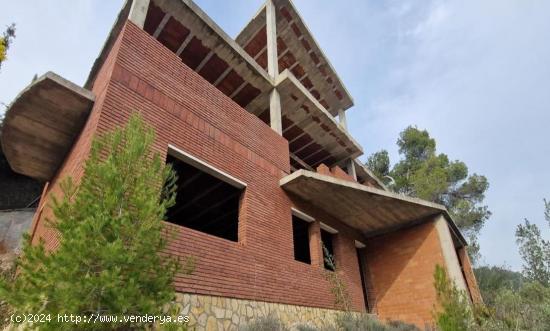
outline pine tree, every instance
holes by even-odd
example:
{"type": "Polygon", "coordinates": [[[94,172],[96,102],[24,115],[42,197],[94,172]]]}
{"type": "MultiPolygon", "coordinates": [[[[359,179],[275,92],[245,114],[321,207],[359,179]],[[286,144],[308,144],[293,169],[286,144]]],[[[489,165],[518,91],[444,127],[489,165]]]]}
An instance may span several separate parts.
{"type": "MultiPolygon", "coordinates": [[[[529,281],[538,282],[547,287],[550,287],[550,240],[544,238],[543,233],[536,224],[532,223],[525,219],[524,224],[519,224],[516,229],[516,241],[519,246],[519,251],[524,261],[523,270],[523,274],[529,281]]],[[[545,209],[545,219],[550,226],[550,202],[544,199],[545,209]]]]}
{"type": "Polygon", "coordinates": [[[0,296],[9,303],[16,313],[51,314],[51,321],[36,325],[40,330],[77,329],[143,329],[151,326],[139,323],[93,324],[77,324],[58,323],[56,314],[160,315],[170,309],[175,296],[172,280],[178,271],[188,272],[192,259],[188,260],[182,271],[178,260],[163,253],[166,246],[166,234],[163,230],[163,222],[166,211],[175,201],[175,175],[171,167],[164,164],[158,154],[152,152],[151,146],[154,139],[154,131],[145,125],[139,115],[133,115],[125,128],[119,128],[94,140],[81,182],[77,187],[69,177],[62,183],[62,198],[52,198],[51,203],[54,217],[46,221],[59,235],[59,246],[52,252],[46,251],[43,240],[37,245],[32,245],[27,237],[18,265],[18,276],[13,283],[0,282],[0,296]]]}
{"type": "Polygon", "coordinates": [[[437,152],[437,143],[426,130],[421,130],[410,125],[400,133],[397,143],[401,159],[391,167],[388,153],[384,150],[374,153],[368,158],[367,165],[374,173],[387,183],[389,188],[397,192],[442,204],[446,207],[458,226],[468,239],[470,244],[468,249],[471,259],[475,262],[479,256],[479,248],[477,240],[478,233],[492,214],[484,203],[485,193],[489,187],[489,183],[486,177],[475,173],[470,174],[466,164],[458,160],[450,160],[446,154],[437,152]]]}

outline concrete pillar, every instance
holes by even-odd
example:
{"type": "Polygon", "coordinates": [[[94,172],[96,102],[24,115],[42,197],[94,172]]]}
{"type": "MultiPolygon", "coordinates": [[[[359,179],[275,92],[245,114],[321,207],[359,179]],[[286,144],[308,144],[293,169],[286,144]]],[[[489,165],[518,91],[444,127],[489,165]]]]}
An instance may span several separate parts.
{"type": "Polygon", "coordinates": [[[338,112],[339,123],[342,128],[347,131],[347,123],[345,111],[343,109],[339,109],[338,112]]]}
{"type": "Polygon", "coordinates": [[[357,180],[357,176],[355,166],[354,160],[353,159],[349,159],[348,161],[347,168],[348,175],[349,175],[355,180],[357,180]]]}
{"type": "Polygon", "coordinates": [[[279,134],[282,135],[282,124],[281,105],[280,96],[276,88],[273,88],[270,94],[270,124],[271,128],[279,134]]]}
{"type": "Polygon", "coordinates": [[[466,281],[464,278],[450,231],[449,226],[443,215],[440,215],[435,218],[435,226],[437,230],[444,260],[446,265],[446,269],[449,279],[453,281],[458,289],[468,293],[468,289],[466,285],[466,281]]]}
{"type": "Polygon", "coordinates": [[[268,0],[266,4],[266,22],[267,44],[267,52],[268,68],[268,72],[271,77],[275,78],[279,75],[278,66],[277,41],[276,22],[276,9],[274,4],[272,0],[268,0]]]}
{"type": "Polygon", "coordinates": [[[143,29],[147,12],[149,5],[150,0],[129,0],[132,1],[132,2],[128,18],[131,21],[135,24],[142,29],[143,29]]]}

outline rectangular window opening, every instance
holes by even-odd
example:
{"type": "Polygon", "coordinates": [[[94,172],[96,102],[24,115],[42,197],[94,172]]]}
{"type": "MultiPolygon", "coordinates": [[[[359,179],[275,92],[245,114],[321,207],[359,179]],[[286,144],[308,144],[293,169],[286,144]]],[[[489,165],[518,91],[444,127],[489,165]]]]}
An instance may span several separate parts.
{"type": "Polygon", "coordinates": [[[335,261],[333,246],[333,234],[321,228],[321,238],[323,246],[323,253],[324,267],[328,270],[335,271],[336,262],[335,261]]]}
{"type": "MultiPolygon", "coordinates": [[[[245,188],[238,188],[222,180],[217,176],[212,176],[213,169],[208,169],[208,173],[196,167],[169,154],[165,162],[171,164],[177,175],[177,193],[175,205],[167,210],[167,221],[171,223],[186,227],[232,241],[238,241],[238,223],[240,199],[245,188]]],[[[195,165],[200,164],[195,161],[195,165]]]]}
{"type": "Polygon", "coordinates": [[[309,243],[309,229],[310,223],[292,214],[293,244],[294,242],[294,256],[295,260],[306,263],[311,264],[310,248],[309,243]]]}

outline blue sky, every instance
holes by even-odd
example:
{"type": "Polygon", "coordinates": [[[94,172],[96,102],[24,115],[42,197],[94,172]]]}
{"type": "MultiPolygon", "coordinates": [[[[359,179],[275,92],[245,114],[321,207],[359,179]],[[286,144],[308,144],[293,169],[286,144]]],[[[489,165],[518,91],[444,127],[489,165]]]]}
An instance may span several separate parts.
{"type": "MultiPolygon", "coordinates": [[[[521,269],[521,260],[517,252],[514,235],[515,226],[526,218],[538,224],[548,239],[550,232],[543,219],[543,198],[550,195],[550,2],[530,0],[409,0],[395,1],[361,0],[346,1],[296,0],[295,4],[355,100],[355,106],[347,112],[351,132],[363,146],[366,155],[383,148],[389,150],[393,162],[399,159],[395,144],[399,131],[412,124],[427,130],[438,142],[438,150],[465,162],[471,171],[488,176],[491,185],[486,200],[493,215],[482,232],[480,240],[484,263],[506,264],[517,270],[521,269]]],[[[8,103],[30,82],[33,76],[51,70],[79,84],[83,84],[123,1],[74,0],[42,1],[19,0],[7,2],[0,13],[0,27],[13,22],[17,23],[17,37],[0,72],[0,102],[8,103]]],[[[202,1],[196,1],[230,36],[235,36],[260,6],[260,0],[202,1]]]]}

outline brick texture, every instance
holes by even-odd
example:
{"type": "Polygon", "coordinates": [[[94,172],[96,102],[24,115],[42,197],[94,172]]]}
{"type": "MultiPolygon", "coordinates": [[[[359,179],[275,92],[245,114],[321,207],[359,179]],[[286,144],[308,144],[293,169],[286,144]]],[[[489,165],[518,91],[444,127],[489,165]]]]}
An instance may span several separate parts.
{"type": "MultiPolygon", "coordinates": [[[[156,134],[154,149],[165,157],[169,143],[248,184],[240,201],[239,224],[239,242],[233,242],[190,229],[167,223],[167,230],[175,234],[167,249],[169,253],[182,257],[193,256],[197,259],[196,269],[192,275],[178,275],[174,281],[177,291],[326,308],[334,308],[334,298],[325,277],[319,243],[319,221],[329,224],[340,231],[335,242],[335,253],[339,272],[350,289],[354,310],[365,311],[354,240],[362,236],[304,202],[293,202],[279,186],[279,180],[290,171],[288,142],[255,116],[246,111],[185,65],[177,56],[131,22],[127,22],[112,49],[92,88],[98,99],[86,124],[56,177],[52,180],[45,198],[60,194],[59,182],[70,175],[77,183],[83,174],[83,164],[89,152],[92,139],[95,134],[124,125],[132,112],[140,112],[148,124],[155,128],[156,134]],[[312,265],[295,261],[293,254],[291,207],[297,206],[317,219],[310,230],[313,248],[317,237],[317,250],[312,252],[312,265]]],[[[45,239],[48,249],[54,249],[58,243],[55,233],[46,225],[45,218],[52,215],[47,206],[38,219],[34,240],[45,239]]]]}
{"type": "Polygon", "coordinates": [[[371,239],[367,243],[367,259],[372,285],[369,289],[369,296],[376,312],[382,320],[389,319],[397,319],[412,323],[422,328],[427,324],[431,325],[433,318],[432,312],[436,303],[436,294],[433,284],[434,280],[433,275],[437,264],[444,266],[444,259],[441,252],[438,234],[433,222],[429,222],[410,228],[371,239]]]}
{"type": "MultiPolygon", "coordinates": [[[[368,244],[365,253],[370,307],[383,318],[402,319],[422,326],[432,320],[431,312],[434,304],[433,273],[436,264],[444,264],[438,237],[432,222],[409,229],[367,240],[358,232],[328,214],[304,201],[287,195],[279,186],[279,180],[290,172],[288,142],[259,119],[242,108],[184,64],[180,58],[131,22],[126,22],[97,77],[93,87],[96,100],[90,116],[55,178],[49,184],[36,217],[33,241],[44,239],[49,250],[59,245],[56,233],[49,228],[46,221],[52,214],[47,202],[51,195],[60,195],[60,182],[70,175],[78,184],[94,135],[125,125],[132,112],[139,112],[156,133],[154,150],[165,157],[170,144],[242,181],[247,185],[240,202],[238,242],[229,241],[187,228],[167,223],[166,230],[173,234],[167,252],[180,257],[194,256],[198,262],[193,275],[178,275],[174,280],[177,291],[184,292],[334,309],[334,298],[326,278],[320,241],[320,221],[339,231],[333,241],[338,274],[342,277],[350,294],[353,311],[365,311],[355,240],[368,244]],[[291,206],[315,218],[309,228],[311,264],[294,261],[291,206]]],[[[321,173],[348,180],[354,180],[340,168],[329,169],[324,165],[316,169],[321,173]]]]}

